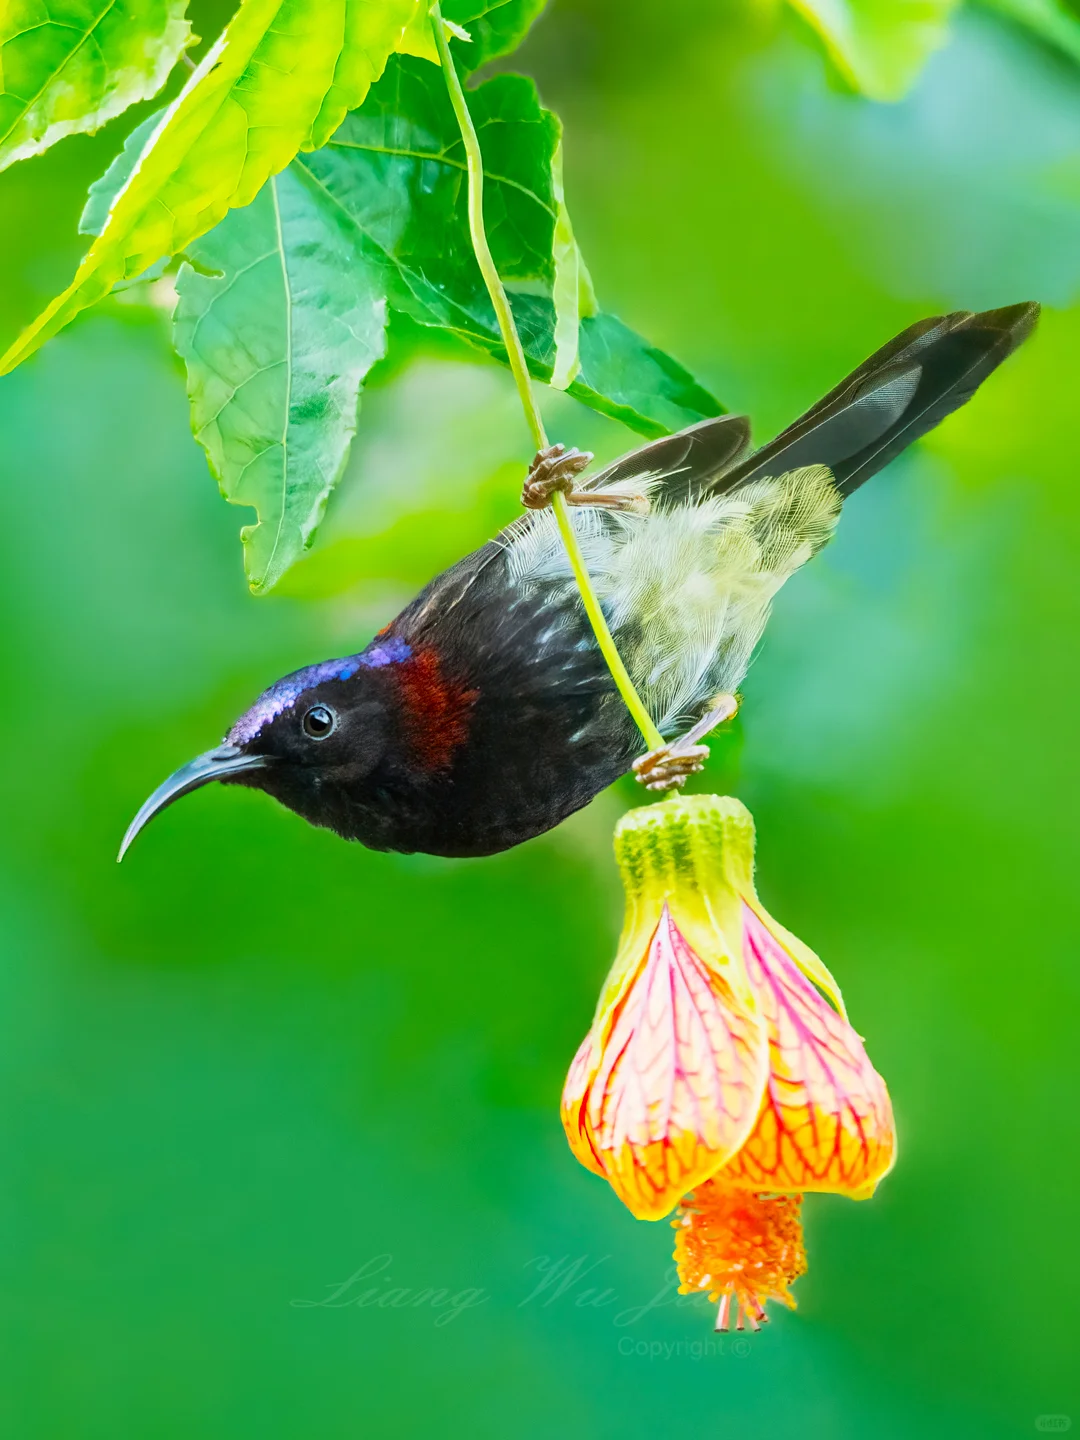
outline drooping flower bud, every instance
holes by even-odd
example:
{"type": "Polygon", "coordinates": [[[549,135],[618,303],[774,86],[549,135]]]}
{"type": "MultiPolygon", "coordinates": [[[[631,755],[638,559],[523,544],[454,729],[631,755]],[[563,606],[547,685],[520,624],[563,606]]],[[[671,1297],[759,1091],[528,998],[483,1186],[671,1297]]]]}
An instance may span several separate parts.
{"type": "Polygon", "coordinates": [[[763,1298],[784,1298],[802,1262],[786,1231],[798,1226],[798,1208],[770,1211],[757,1196],[825,1190],[865,1198],[893,1163],[895,1140],[888,1093],[845,1014],[837,986],[820,960],[764,910],[753,885],[754,830],[748,810],[732,798],[692,795],[631,811],[616,829],[615,848],[626,891],[626,919],[615,962],[604,988],[591,1029],[571,1067],[563,1095],[563,1121],[571,1146],[582,1164],[604,1177],[637,1218],[660,1219],[692,1192],[681,1213],[679,1257],[685,1285],[744,1296],[739,1313],[753,1320],[763,1298]],[[722,1278],[737,1261],[741,1243],[736,1218],[754,1212],[762,1222],[746,1234],[773,1235],[777,1253],[761,1257],[759,1291],[722,1278]]]}

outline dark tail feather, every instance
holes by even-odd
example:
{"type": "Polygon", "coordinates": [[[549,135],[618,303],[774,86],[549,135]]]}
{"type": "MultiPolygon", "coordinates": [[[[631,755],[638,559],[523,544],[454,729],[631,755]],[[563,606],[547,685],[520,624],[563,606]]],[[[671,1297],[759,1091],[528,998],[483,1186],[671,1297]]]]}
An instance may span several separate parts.
{"type": "Polygon", "coordinates": [[[750,444],[750,426],[745,416],[725,415],[707,419],[674,434],[663,437],[633,451],[582,483],[582,490],[603,490],[616,483],[647,474],[662,477],[664,503],[675,504],[693,500],[718,477],[725,474],[742,459],[750,444]]]}
{"type": "Polygon", "coordinates": [[[714,493],[728,492],[759,478],[813,465],[828,465],[845,499],[900,452],[967,401],[993,370],[1018,347],[1033,329],[1039,314],[1039,305],[1029,302],[978,314],[959,312],[918,322],[881,349],[777,438],[727,472],[712,487],[714,493]]]}

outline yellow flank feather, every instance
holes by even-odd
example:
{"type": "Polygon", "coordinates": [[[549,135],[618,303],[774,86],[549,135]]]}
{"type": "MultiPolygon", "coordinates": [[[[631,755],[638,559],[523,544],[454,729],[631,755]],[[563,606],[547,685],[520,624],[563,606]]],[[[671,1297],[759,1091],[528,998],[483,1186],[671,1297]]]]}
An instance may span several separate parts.
{"type": "MultiPolygon", "coordinates": [[[[663,731],[671,732],[696,715],[708,698],[719,691],[734,693],[745,675],[768,618],[772,598],[783,583],[831,538],[843,503],[828,468],[816,465],[757,481],[735,492],[668,508],[657,502],[648,515],[584,509],[574,511],[574,526],[617,643],[639,692],[663,731]]],[[[545,510],[526,517],[504,534],[509,572],[525,588],[570,577],[551,513],[545,510]]],[[[630,484],[637,494],[656,488],[638,476],[630,484]]]]}

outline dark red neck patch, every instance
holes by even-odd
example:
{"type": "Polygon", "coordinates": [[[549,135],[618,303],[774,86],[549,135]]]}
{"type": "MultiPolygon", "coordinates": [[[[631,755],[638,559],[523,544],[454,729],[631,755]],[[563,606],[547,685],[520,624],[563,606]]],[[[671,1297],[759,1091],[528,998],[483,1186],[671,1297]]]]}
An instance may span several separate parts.
{"type": "Polygon", "coordinates": [[[402,717],[407,740],[413,752],[414,762],[423,770],[432,773],[448,770],[456,750],[468,740],[471,712],[480,691],[467,688],[444,675],[438,652],[432,647],[415,648],[409,657],[393,668],[402,702],[402,717]]]}

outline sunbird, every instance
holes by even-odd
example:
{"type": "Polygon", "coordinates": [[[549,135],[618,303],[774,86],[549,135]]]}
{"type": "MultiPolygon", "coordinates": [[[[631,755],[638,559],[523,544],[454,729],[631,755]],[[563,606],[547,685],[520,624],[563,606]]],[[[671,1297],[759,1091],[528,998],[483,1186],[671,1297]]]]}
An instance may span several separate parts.
{"type": "Polygon", "coordinates": [[[588,480],[579,477],[593,456],[555,445],[535,456],[521,496],[527,511],[501,534],[439,575],[359,653],[310,665],[275,682],[233,725],[222,744],[178,769],[143,804],[124,837],[120,858],[147,822],[177,798],[213,780],[259,788],[309,821],[374,849],[464,857],[500,852],[553,828],[630,768],[653,790],[680,785],[708,753],[697,742],[708,726],[729,715],[780,586],[830,539],[844,499],[960,405],[1033,330],[1040,307],[1023,303],[977,314],[957,312],[921,320],[884,346],[776,438],[752,454],[748,419],[726,414],[642,446],[588,480]],[[550,503],[556,490],[565,494],[591,579],[629,674],[667,744],[642,758],[640,735],[611,678],[576,588],[550,503]]]}

